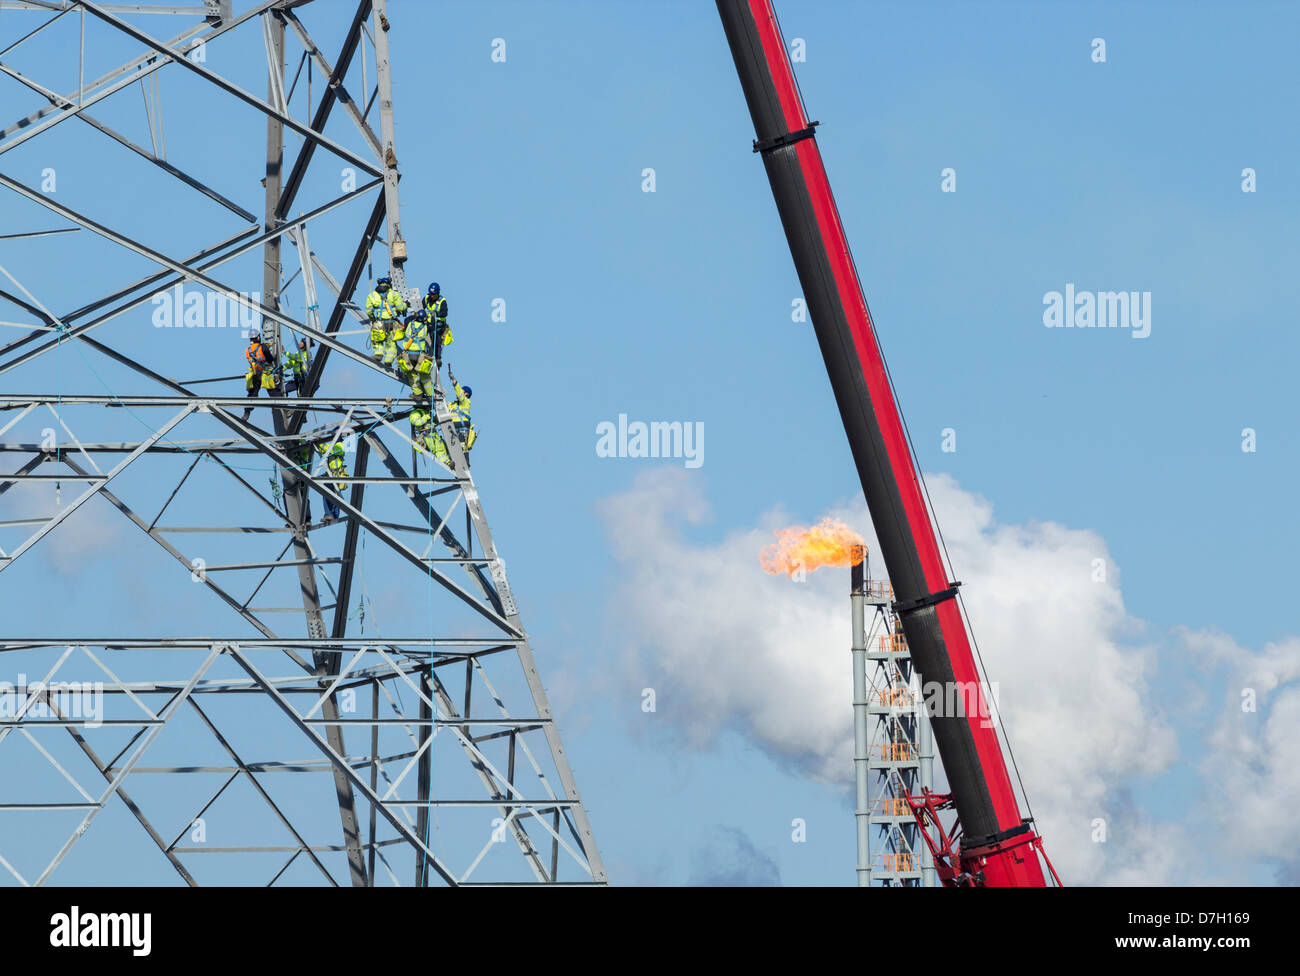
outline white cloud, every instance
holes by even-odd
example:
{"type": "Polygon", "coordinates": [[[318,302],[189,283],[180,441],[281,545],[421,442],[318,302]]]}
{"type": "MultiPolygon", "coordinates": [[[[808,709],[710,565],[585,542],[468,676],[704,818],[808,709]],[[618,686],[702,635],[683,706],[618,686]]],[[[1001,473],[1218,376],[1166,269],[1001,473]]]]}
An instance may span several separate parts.
{"type": "Polygon", "coordinates": [[[758,567],[757,552],[770,541],[770,531],[755,530],[734,534],[715,546],[694,546],[683,537],[682,526],[704,522],[709,510],[686,472],[660,469],[640,477],[632,489],[601,503],[616,555],[628,572],[619,589],[618,612],[627,633],[637,636],[635,672],[657,690],[657,710],[673,717],[693,743],[705,744],[723,727],[736,722],[774,754],[825,780],[839,780],[846,763],[851,770],[851,743],[845,743],[843,715],[819,706],[840,699],[849,673],[846,607],[847,570],[840,570],[834,587],[825,571],[801,585],[765,575],[758,567]],[[792,700],[813,705],[791,707],[792,700]]]}
{"type": "MultiPolygon", "coordinates": [[[[1132,642],[1142,628],[1124,609],[1117,571],[1100,536],[1048,522],[1017,526],[997,524],[989,503],[941,475],[929,479],[934,503],[972,620],[1048,850],[1067,883],[1158,883],[1176,878],[1179,831],[1148,822],[1128,801],[1123,789],[1129,778],[1161,772],[1177,757],[1174,732],[1148,702],[1147,681],[1153,666],[1153,652],[1132,642]],[[1107,821],[1107,843],[1092,842],[1094,817],[1107,821]],[[1106,580],[1094,583],[1094,559],[1106,560],[1106,580]]],[[[852,717],[847,569],[822,569],[800,584],[761,572],[757,554],[790,519],[777,510],[764,515],[758,526],[703,545],[690,540],[686,529],[709,518],[698,480],[686,472],[659,469],[644,473],[629,490],[604,501],[602,511],[624,572],[616,602],[630,636],[629,661],[637,687],[656,686],[659,711],[674,720],[692,744],[707,745],[722,728],[735,727],[766,751],[818,780],[848,785],[851,780],[852,717]]],[[[883,572],[865,505],[861,500],[824,513],[843,520],[867,538],[874,574],[883,572]]]]}
{"type": "Polygon", "coordinates": [[[1295,811],[1300,805],[1300,645],[1300,637],[1268,644],[1261,652],[1253,653],[1221,633],[1185,631],[1182,636],[1188,648],[1217,670],[1222,677],[1222,712],[1209,737],[1209,750],[1201,765],[1206,784],[1205,801],[1220,832],[1223,854],[1249,860],[1267,859],[1276,863],[1284,876],[1294,876],[1300,867],[1300,839],[1295,830],[1295,811]]]}
{"type": "MultiPolygon", "coordinates": [[[[35,545],[23,559],[42,558],[62,577],[78,576],[104,553],[119,544],[122,534],[123,516],[101,498],[93,497],[81,506],[35,545]]],[[[70,481],[63,484],[58,495],[53,484],[18,484],[6,494],[7,509],[13,513],[13,518],[51,518],[85,489],[85,481],[70,481]]],[[[8,536],[10,550],[41,529],[41,525],[31,524],[8,536]]]]}

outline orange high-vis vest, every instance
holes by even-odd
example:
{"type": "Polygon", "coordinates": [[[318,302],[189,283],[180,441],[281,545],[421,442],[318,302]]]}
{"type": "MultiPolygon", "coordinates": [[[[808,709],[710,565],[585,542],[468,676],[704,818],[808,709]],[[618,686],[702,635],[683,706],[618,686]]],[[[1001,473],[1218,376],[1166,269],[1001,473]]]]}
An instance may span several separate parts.
{"type": "Polygon", "coordinates": [[[268,363],[268,357],[263,346],[260,342],[252,342],[246,351],[246,358],[251,368],[256,369],[260,369],[268,363]]]}

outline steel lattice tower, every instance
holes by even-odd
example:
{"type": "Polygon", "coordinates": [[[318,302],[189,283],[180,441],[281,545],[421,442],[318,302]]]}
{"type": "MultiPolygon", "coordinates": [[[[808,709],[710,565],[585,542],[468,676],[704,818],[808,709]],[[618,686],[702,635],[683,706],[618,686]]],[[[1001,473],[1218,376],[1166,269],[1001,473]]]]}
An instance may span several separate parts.
{"type": "Polygon", "coordinates": [[[858,824],[859,834],[858,885],[894,887],[936,886],[933,862],[906,797],[917,796],[934,785],[934,743],[918,678],[895,606],[893,588],[888,580],[871,580],[863,563],[861,580],[854,574],[855,599],[862,602],[862,608],[855,607],[855,615],[868,607],[875,608],[869,621],[855,622],[855,721],[861,725],[856,762],[860,764],[858,824]]]}
{"type": "Polygon", "coordinates": [[[915,672],[901,624],[892,606],[892,590],[887,582],[869,581],[867,603],[876,605],[874,646],[869,645],[867,657],[874,665],[869,680],[869,712],[873,718],[868,767],[873,785],[870,810],[872,833],[869,880],[889,886],[935,886],[933,865],[905,796],[921,794],[923,788],[933,788],[934,747],[923,701],[919,698],[915,672]]]}
{"type": "MultiPolygon", "coordinates": [[[[414,452],[407,418],[416,401],[358,343],[372,250],[402,290],[407,245],[401,230],[386,0],[361,0],[355,10],[303,0],[206,0],[198,5],[0,0],[0,82],[18,120],[0,130],[0,317],[19,334],[1,348],[0,426],[0,579],[9,625],[42,634],[0,638],[0,877],[28,885],[85,878],[87,847],[130,872],[146,852],[186,883],[432,884],[606,883],[605,873],[507,577],[438,381],[433,406],[453,467],[414,452]],[[110,518],[149,555],[117,560],[118,585],[176,586],[131,604],[137,634],[106,635],[91,617],[25,610],[16,591],[59,594],[69,585],[27,553],[40,543],[96,532],[110,518]],[[308,336],[318,350],[295,396],[280,388],[254,400],[201,391],[217,334],[223,363],[243,362],[236,331],[208,332],[225,301],[230,316],[259,320],[265,344],[281,352],[308,336]],[[84,191],[85,211],[24,178],[31,168],[61,170],[72,145],[77,154],[113,153],[138,179],[84,191]],[[11,272],[23,249],[50,247],[81,270],[55,295],[11,272]],[[57,87],[19,59],[26,47],[57,35],[77,70],[75,85],[57,87]],[[143,274],[79,295],[79,280],[97,280],[96,248],[127,253],[143,274]],[[183,214],[117,205],[154,180],[191,195],[183,214]],[[347,489],[304,459],[304,445],[349,445],[347,489]],[[123,102],[134,86],[143,92],[148,137],[131,138],[123,102]],[[182,333],[155,331],[170,294],[186,318],[198,293],[204,322],[168,322],[182,333]],[[249,128],[203,133],[203,123],[224,105],[239,109],[249,128]],[[343,38],[332,61],[307,31],[311,19],[343,38]],[[343,516],[330,524],[311,520],[312,496],[335,503],[343,516]],[[181,33],[159,41],[139,21],[184,23],[181,33]],[[164,79],[185,111],[163,127],[164,79]],[[194,633],[208,624],[200,599],[225,616],[224,629],[194,633]],[[265,166],[245,165],[246,147],[266,144],[265,166]],[[91,78],[107,56],[119,66],[91,78]]],[[[81,586],[66,599],[93,603],[97,595],[81,586]]],[[[238,395],[241,377],[216,377],[238,395]]]]}

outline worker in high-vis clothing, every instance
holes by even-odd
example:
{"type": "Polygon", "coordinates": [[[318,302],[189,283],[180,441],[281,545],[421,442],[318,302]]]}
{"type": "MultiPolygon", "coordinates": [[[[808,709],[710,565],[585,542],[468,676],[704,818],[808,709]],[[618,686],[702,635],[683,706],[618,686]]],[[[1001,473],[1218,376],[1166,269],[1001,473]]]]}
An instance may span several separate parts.
{"type": "MultiPolygon", "coordinates": [[[[292,448],[289,454],[297,468],[305,475],[310,475],[314,453],[313,451],[314,445],[308,441],[303,441],[292,448]]],[[[311,524],[311,492],[306,490],[302,494],[304,522],[311,524]]]]}
{"type": "Polygon", "coordinates": [[[300,391],[304,383],[311,361],[310,346],[315,344],[304,338],[299,338],[295,347],[285,356],[285,365],[292,374],[292,378],[286,381],[286,392],[300,391]]]}
{"type": "MultiPolygon", "coordinates": [[[[245,352],[248,368],[245,375],[246,395],[251,398],[256,398],[261,389],[272,390],[276,387],[274,355],[271,350],[261,342],[260,334],[254,330],[250,335],[249,345],[245,352]]],[[[242,419],[246,421],[250,418],[252,410],[251,406],[244,410],[242,419]]]]}
{"type": "Polygon", "coordinates": [[[423,309],[416,309],[409,314],[404,327],[402,341],[398,343],[397,372],[411,387],[415,398],[431,398],[433,394],[432,368],[434,360],[428,354],[429,342],[428,313],[423,309]]]}
{"type": "Polygon", "coordinates": [[[442,435],[436,426],[434,414],[428,408],[416,406],[409,415],[412,431],[412,439],[418,452],[432,454],[435,459],[449,469],[454,469],[455,466],[442,435]]]}
{"type": "Polygon", "coordinates": [[[417,450],[423,452],[427,450],[432,450],[432,445],[427,441],[432,429],[432,412],[426,407],[416,405],[410,413],[408,418],[411,426],[411,438],[417,450]]]}
{"type": "MultiPolygon", "coordinates": [[[[317,453],[327,458],[327,465],[331,476],[335,478],[331,486],[341,495],[348,486],[347,480],[346,453],[342,444],[335,441],[332,448],[328,442],[316,443],[315,448],[317,453]]],[[[329,522],[339,518],[341,513],[337,504],[330,496],[324,496],[325,508],[324,522],[329,522]]]]}
{"type": "Polygon", "coordinates": [[[439,433],[434,430],[434,415],[428,407],[417,406],[410,412],[409,419],[412,430],[411,437],[417,451],[421,453],[431,453],[440,462],[450,468],[452,463],[444,441],[439,433]]]}
{"type": "Polygon", "coordinates": [[[455,378],[450,366],[448,372],[457,397],[447,406],[451,415],[456,433],[467,455],[474,445],[477,438],[477,432],[470,419],[472,388],[468,386],[462,387],[455,378]]]}
{"type": "Polygon", "coordinates": [[[372,357],[378,362],[391,366],[397,357],[397,341],[402,335],[401,320],[407,309],[407,303],[397,290],[392,287],[390,277],[384,276],[377,280],[375,288],[366,298],[366,314],[371,326],[370,335],[372,357]]]}
{"type": "Polygon", "coordinates": [[[440,368],[443,348],[451,344],[454,338],[447,322],[448,310],[446,298],[441,295],[439,282],[431,282],[424,299],[424,308],[429,315],[429,323],[433,328],[433,343],[432,348],[436,365],[440,368]]]}

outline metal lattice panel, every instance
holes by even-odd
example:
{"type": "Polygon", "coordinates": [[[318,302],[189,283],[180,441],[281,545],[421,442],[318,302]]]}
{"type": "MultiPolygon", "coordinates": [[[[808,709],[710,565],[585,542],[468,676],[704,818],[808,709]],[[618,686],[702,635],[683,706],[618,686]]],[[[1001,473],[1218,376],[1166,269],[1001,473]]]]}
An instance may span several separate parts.
{"type": "Polygon", "coordinates": [[[110,519],[123,528],[121,571],[158,589],[140,600],[137,636],[108,634],[90,611],[64,616],[12,613],[10,626],[42,635],[0,638],[0,774],[7,785],[0,812],[0,875],[22,885],[93,876],[95,865],[151,856],[186,883],[604,884],[607,880],[507,576],[437,377],[432,407],[451,462],[440,464],[413,444],[407,415],[419,405],[355,340],[365,317],[356,299],[377,246],[397,288],[405,286],[386,3],[362,0],[349,20],[336,7],[272,0],[237,10],[226,0],[189,5],[0,0],[0,82],[27,91],[35,107],[0,131],[0,191],[19,209],[0,237],[0,317],[20,335],[0,346],[3,389],[0,422],[0,588],[43,569],[29,553],[110,519]],[[211,356],[200,328],[140,343],[141,320],[176,295],[176,311],[186,318],[196,289],[209,327],[215,314],[259,321],[266,345],[279,352],[308,337],[318,350],[292,397],[282,384],[255,399],[207,392],[214,378],[184,379],[211,356]],[[165,212],[117,214],[107,186],[80,204],[22,179],[37,147],[60,160],[73,119],[83,141],[97,140],[149,180],[163,180],[193,196],[180,222],[165,212]],[[218,104],[236,106],[250,125],[216,181],[204,146],[186,149],[194,124],[162,123],[171,83],[191,120],[218,104]],[[78,52],[78,82],[69,88],[15,63],[27,46],[62,31],[78,52]],[[62,260],[87,270],[55,294],[15,269],[18,246],[57,246],[62,260]],[[138,274],[104,282],[96,248],[118,253],[138,274]],[[347,444],[346,488],[311,452],[347,444]],[[121,94],[136,86],[143,92],[148,133],[135,132],[121,94]],[[255,188],[237,180],[248,146],[266,142],[255,188]],[[330,61],[299,16],[342,34],[330,61]],[[167,41],[138,26],[143,13],[186,25],[167,41]],[[96,77],[98,61],[125,45],[139,52],[96,77]],[[337,506],[338,520],[314,520],[312,503],[337,506]],[[101,842],[101,862],[78,856],[101,842]],[[299,45],[295,71],[285,41],[299,45]]]}

